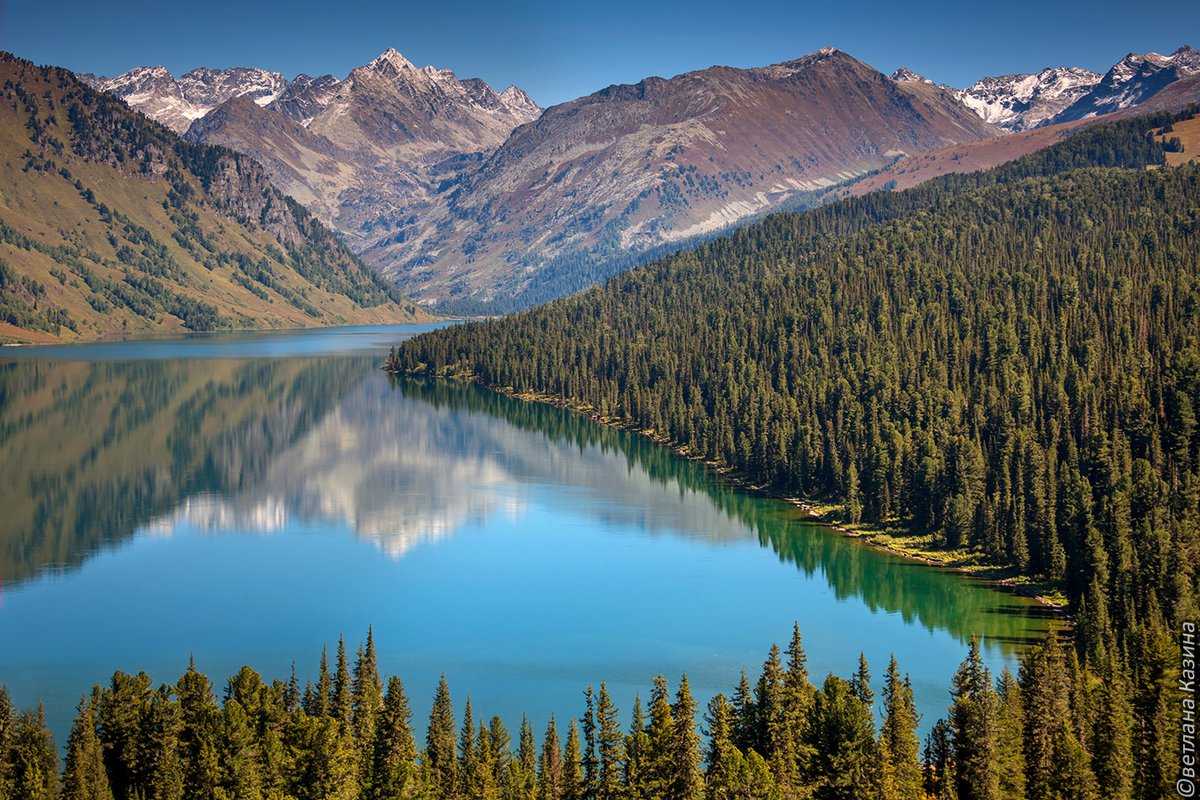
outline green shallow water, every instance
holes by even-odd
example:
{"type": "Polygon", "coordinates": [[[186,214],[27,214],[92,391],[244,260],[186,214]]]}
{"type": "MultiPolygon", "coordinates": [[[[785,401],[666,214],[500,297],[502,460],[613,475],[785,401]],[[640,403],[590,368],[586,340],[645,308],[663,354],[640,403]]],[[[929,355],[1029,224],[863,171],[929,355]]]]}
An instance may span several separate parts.
{"type": "Polygon", "coordinates": [[[552,408],[527,404],[457,383],[390,379],[377,370],[386,346],[418,329],[395,326],[0,351],[0,679],[21,707],[42,701],[61,744],[80,694],[120,669],[145,670],[158,682],[174,682],[192,657],[218,686],[244,662],[270,677],[286,677],[294,661],[301,680],[315,676],[321,648],[344,634],[352,649],[373,625],[384,672],[401,675],[422,718],[444,670],[459,708],[469,693],[477,716],[502,715],[514,728],[524,711],[536,725],[581,714],[583,686],[607,681],[626,718],[636,691],[647,694],[652,676],[687,673],[700,700],[733,687],[742,666],[755,676],[772,641],[787,642],[793,620],[801,625],[815,682],[829,671],[850,674],[862,650],[879,676],[891,652],[911,675],[925,730],[945,711],[949,682],[972,634],[982,635],[987,663],[998,672],[1052,623],[1039,605],[962,576],[894,557],[806,522],[787,504],[740,494],[700,467],[636,437],[552,408]]]}

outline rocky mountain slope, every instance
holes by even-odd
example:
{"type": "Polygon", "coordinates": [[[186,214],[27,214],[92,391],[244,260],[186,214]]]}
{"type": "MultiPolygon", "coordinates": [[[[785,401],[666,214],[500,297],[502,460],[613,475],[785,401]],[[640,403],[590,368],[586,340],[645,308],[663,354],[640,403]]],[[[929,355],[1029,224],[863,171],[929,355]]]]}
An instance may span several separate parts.
{"type": "Polygon", "coordinates": [[[222,145],[252,155],[266,167],[274,182],[329,224],[340,230],[352,247],[361,253],[393,234],[395,226],[427,213],[440,186],[499,147],[514,128],[537,117],[541,110],[522,90],[511,86],[499,93],[480,79],[459,80],[453,72],[432,67],[417,68],[395,50],[388,50],[366,65],[352,71],[346,78],[297,76],[272,103],[250,102],[245,96],[233,97],[193,123],[186,136],[193,141],[222,145]]]}
{"type": "Polygon", "coordinates": [[[0,310],[0,339],[36,340],[93,338],[110,335],[240,327],[282,327],[410,320],[424,316],[299,204],[272,186],[264,169],[248,157],[225,149],[189,143],[109,95],[93,90],[66,70],[34,64],[0,53],[0,310]]]}
{"type": "Polygon", "coordinates": [[[132,107],[179,133],[184,133],[193,121],[202,117],[217,106],[235,97],[245,96],[261,105],[269,104],[281,95],[289,85],[281,74],[261,69],[248,68],[215,69],[201,68],[192,70],[176,80],[164,66],[137,67],[115,78],[85,74],[78,76],[95,88],[118,96],[132,107]]]}
{"type": "MultiPolygon", "coordinates": [[[[1200,73],[1200,53],[1185,45],[1166,57],[1156,53],[1128,54],[1103,75],[1077,67],[1046,68],[1037,73],[986,77],[963,90],[953,90],[962,102],[985,120],[1011,132],[1028,130],[1036,127],[1074,121],[1123,110],[1143,103],[1174,82],[1200,73]]],[[[921,78],[907,69],[896,72],[909,80],[921,78]]]]}
{"type": "Polygon", "coordinates": [[[1089,92],[1101,78],[1099,74],[1086,69],[1071,67],[1045,68],[1036,74],[1018,74],[984,78],[966,89],[955,92],[963,103],[977,113],[980,117],[1009,131],[1021,131],[1036,127],[1053,118],[1089,92]]]}
{"type": "Polygon", "coordinates": [[[388,220],[389,234],[363,254],[422,301],[459,300],[501,310],[572,292],[608,275],[630,255],[715,232],[751,216],[880,167],[904,155],[996,135],[998,131],[962,106],[950,92],[928,83],[893,80],[839,50],[827,48],[797,60],[756,69],[715,67],[666,79],[649,77],[635,85],[615,86],[546,110],[536,122],[519,127],[488,161],[446,187],[426,213],[388,220]]]}
{"type": "Polygon", "coordinates": [[[1124,110],[1144,103],[1173,83],[1200,74],[1200,52],[1184,45],[1170,55],[1163,56],[1156,53],[1128,55],[1111,68],[1087,93],[1052,118],[1052,122],[1066,122],[1124,110]]]}

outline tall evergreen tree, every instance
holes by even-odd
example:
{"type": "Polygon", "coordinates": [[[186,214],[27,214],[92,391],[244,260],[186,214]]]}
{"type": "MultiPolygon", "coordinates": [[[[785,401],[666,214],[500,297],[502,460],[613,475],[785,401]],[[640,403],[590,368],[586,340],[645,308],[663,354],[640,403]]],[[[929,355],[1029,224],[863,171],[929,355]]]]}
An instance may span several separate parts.
{"type": "Polygon", "coordinates": [[[990,674],[981,657],[978,638],[972,637],[967,658],[960,666],[952,682],[952,705],[950,709],[950,722],[953,729],[957,793],[960,800],[1000,800],[999,782],[1000,774],[998,750],[998,704],[990,674]]]}
{"type": "Polygon", "coordinates": [[[22,800],[58,800],[58,756],[52,735],[47,727],[43,707],[40,703],[36,712],[22,712],[16,715],[9,757],[9,770],[8,781],[14,798],[22,800]]]}
{"type": "MultiPolygon", "coordinates": [[[[62,800],[114,800],[104,767],[102,747],[96,733],[95,722],[90,705],[85,697],[80,700],[77,715],[72,725],[67,747],[66,762],[62,783],[62,800]]],[[[7,797],[14,796],[6,792],[0,787],[0,795],[7,797]]],[[[0,759],[5,754],[0,751],[0,759]]]]}
{"type": "Polygon", "coordinates": [[[668,796],[676,800],[701,800],[704,784],[700,764],[700,743],[695,720],[696,704],[692,695],[686,673],[681,678],[672,712],[671,775],[668,784],[668,796]]]}
{"type": "Polygon", "coordinates": [[[1024,749],[1025,712],[1023,696],[1019,684],[1006,666],[997,684],[998,709],[997,726],[997,750],[999,793],[1006,800],[1023,800],[1026,792],[1024,749]]]}
{"type": "Polygon", "coordinates": [[[596,787],[598,800],[616,800],[622,793],[622,766],[624,758],[624,738],[620,729],[619,710],[613,702],[608,692],[606,684],[602,682],[597,699],[596,712],[599,777],[596,787]]]}
{"type": "Polygon", "coordinates": [[[582,800],[585,790],[582,762],[579,727],[576,719],[570,719],[566,743],[564,747],[562,793],[563,800],[582,800]]]}
{"type": "Polygon", "coordinates": [[[562,800],[564,789],[563,781],[564,762],[562,749],[553,713],[548,724],[539,758],[539,785],[538,800],[562,800]]]}
{"type": "Polygon", "coordinates": [[[412,712],[400,678],[393,676],[389,679],[374,743],[371,797],[375,800],[386,800],[390,798],[405,798],[413,796],[417,789],[416,746],[411,726],[412,712]]]}
{"type": "Polygon", "coordinates": [[[898,663],[893,655],[890,659],[885,675],[882,696],[885,715],[879,737],[882,750],[885,754],[885,768],[888,772],[892,788],[892,795],[899,800],[918,800],[922,797],[923,791],[919,760],[919,742],[917,732],[919,717],[914,701],[912,689],[907,679],[901,679],[898,663]]]}
{"type": "Polygon", "coordinates": [[[438,685],[428,724],[423,770],[426,787],[433,795],[447,800],[457,797],[457,777],[456,738],[453,706],[447,681],[443,673],[438,685]]]}

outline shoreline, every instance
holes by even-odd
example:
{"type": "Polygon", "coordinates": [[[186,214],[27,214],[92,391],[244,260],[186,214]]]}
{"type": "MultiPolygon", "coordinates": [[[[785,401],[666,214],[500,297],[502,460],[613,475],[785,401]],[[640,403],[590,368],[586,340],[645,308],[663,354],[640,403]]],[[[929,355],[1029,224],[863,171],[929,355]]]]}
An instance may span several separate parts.
{"type": "Polygon", "coordinates": [[[602,417],[589,405],[576,403],[561,397],[536,393],[517,393],[510,388],[487,385],[470,374],[433,376],[423,373],[399,373],[392,374],[467,382],[498,394],[525,402],[554,406],[588,418],[595,423],[634,434],[669,450],[680,458],[702,465],[720,479],[739,491],[755,496],[783,502],[801,510],[809,520],[843,537],[854,539],[865,545],[920,564],[950,571],[989,584],[998,590],[1022,596],[1053,612],[1060,619],[1069,625],[1074,621],[1065,603],[1038,591],[1039,586],[1014,579],[1011,570],[977,564],[960,559],[938,560],[916,549],[907,549],[880,539],[888,534],[883,530],[852,529],[816,506],[814,500],[786,495],[752,484],[737,476],[730,468],[697,455],[656,435],[653,430],[640,429],[617,420],[602,417]]]}

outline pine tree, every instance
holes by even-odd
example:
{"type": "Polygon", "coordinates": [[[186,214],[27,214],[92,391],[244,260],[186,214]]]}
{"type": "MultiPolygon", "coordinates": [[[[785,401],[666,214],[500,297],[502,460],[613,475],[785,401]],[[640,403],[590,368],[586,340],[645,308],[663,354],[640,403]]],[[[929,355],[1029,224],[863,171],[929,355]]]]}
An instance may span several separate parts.
{"type": "Polygon", "coordinates": [[[627,796],[631,800],[642,800],[647,778],[647,762],[649,746],[649,738],[640,694],[636,693],[629,731],[625,738],[625,760],[623,777],[627,796]]]}
{"type": "Polygon", "coordinates": [[[907,679],[901,679],[898,665],[893,654],[890,660],[885,674],[883,692],[884,719],[880,734],[881,747],[886,755],[886,765],[891,778],[893,796],[899,800],[919,800],[922,796],[922,787],[917,730],[919,719],[913,696],[912,688],[907,679]]]}
{"type": "Polygon", "coordinates": [[[537,790],[537,752],[532,727],[524,715],[523,716],[519,734],[517,758],[511,763],[508,773],[508,784],[507,796],[512,800],[536,800],[537,790]]]}
{"type": "Polygon", "coordinates": [[[224,796],[233,800],[258,800],[262,798],[261,773],[256,735],[251,726],[251,721],[240,703],[233,698],[225,702],[222,712],[223,729],[221,739],[220,760],[224,777],[223,784],[224,796]]]}
{"type": "MultiPolygon", "coordinates": [[[[114,800],[104,767],[102,747],[96,734],[95,723],[90,705],[85,697],[80,700],[77,715],[73,723],[68,741],[65,769],[62,784],[62,800],[114,800]]],[[[12,797],[0,785],[0,796],[12,797]]],[[[5,754],[0,751],[0,759],[5,754]]]]}
{"type": "Polygon", "coordinates": [[[416,743],[413,737],[413,711],[409,708],[408,697],[404,696],[404,684],[393,674],[388,680],[388,692],[384,693],[383,707],[376,730],[371,775],[371,799],[406,798],[416,793],[416,743]]]}
{"type": "Polygon", "coordinates": [[[339,637],[336,664],[336,670],[333,682],[332,707],[332,712],[338,720],[348,725],[352,722],[353,706],[351,694],[351,681],[349,667],[347,659],[344,637],[339,637]]]}
{"type": "Polygon", "coordinates": [[[624,742],[619,723],[619,709],[614,705],[608,692],[606,684],[602,681],[597,700],[596,711],[599,778],[596,788],[598,800],[615,800],[622,794],[622,764],[624,757],[624,742]]]}
{"type": "Polygon", "coordinates": [[[1134,769],[1132,745],[1133,739],[1133,727],[1132,710],[1129,700],[1130,688],[1116,671],[1108,676],[1100,690],[1100,717],[1093,730],[1092,752],[1094,757],[1095,775],[1098,786],[1102,788],[1106,800],[1127,800],[1133,796],[1133,781],[1134,769]]]}
{"type": "Polygon", "coordinates": [[[447,800],[457,797],[456,740],[453,706],[447,681],[443,673],[439,682],[429,719],[424,756],[424,777],[429,791],[435,796],[447,800]]]}
{"type": "Polygon", "coordinates": [[[585,709],[581,725],[583,736],[583,747],[582,758],[583,778],[582,795],[585,800],[595,800],[599,789],[599,765],[597,749],[597,738],[595,712],[595,695],[591,685],[584,689],[585,701],[585,709]]]}
{"type": "Polygon", "coordinates": [[[1023,800],[1026,792],[1026,770],[1023,744],[1025,724],[1024,701],[1019,684],[1006,666],[998,682],[997,755],[999,775],[999,793],[1006,800],[1023,800]]]}
{"type": "Polygon", "coordinates": [[[383,689],[378,670],[377,657],[373,634],[373,628],[369,627],[365,649],[359,648],[354,666],[351,691],[352,719],[354,738],[357,745],[362,785],[368,786],[373,783],[372,773],[374,766],[373,752],[377,726],[383,705],[383,689]]]}
{"type": "Polygon", "coordinates": [[[552,714],[548,724],[539,758],[539,789],[538,796],[539,800],[562,800],[564,788],[563,783],[564,760],[554,715],[552,714]]]}
{"type": "Polygon", "coordinates": [[[468,696],[464,710],[464,717],[458,740],[458,752],[459,756],[458,771],[460,790],[461,796],[468,798],[479,796],[483,781],[480,774],[480,762],[478,755],[476,741],[476,729],[470,697],[468,696]]]}
{"type": "Polygon", "coordinates": [[[113,676],[109,687],[96,695],[93,701],[97,720],[98,734],[104,748],[105,764],[114,796],[118,800],[127,800],[137,795],[149,794],[149,765],[144,757],[147,752],[144,739],[152,694],[150,678],[144,672],[134,676],[118,671],[113,676]]]}
{"type": "Polygon", "coordinates": [[[874,712],[874,694],[871,688],[871,677],[869,667],[864,653],[860,653],[857,672],[851,680],[851,691],[870,711],[874,712]]]}
{"type": "Polygon", "coordinates": [[[944,719],[939,719],[927,736],[923,757],[924,773],[924,783],[926,795],[937,800],[954,800],[956,793],[953,744],[953,732],[949,723],[944,719]]]}
{"type": "Polygon", "coordinates": [[[998,715],[998,704],[989,671],[983,663],[977,638],[972,637],[967,658],[958,669],[952,683],[953,704],[950,709],[950,722],[953,730],[957,787],[957,794],[960,800],[999,800],[998,715]]]}
{"type": "Polygon", "coordinates": [[[702,797],[704,784],[700,764],[700,743],[695,721],[696,705],[692,696],[686,672],[681,678],[672,712],[671,776],[668,782],[668,796],[676,800],[698,800],[702,797]]]}
{"type": "Polygon", "coordinates": [[[756,725],[757,711],[754,704],[753,693],[745,669],[742,668],[738,685],[735,690],[732,700],[732,711],[731,738],[734,745],[742,751],[756,745],[756,725]]]}
{"type": "Polygon", "coordinates": [[[511,736],[500,717],[494,715],[489,722],[489,743],[492,753],[490,761],[493,771],[494,782],[498,787],[507,785],[509,768],[512,761],[511,746],[511,736]]]}
{"type": "Polygon", "coordinates": [[[664,676],[660,675],[653,680],[650,704],[650,719],[647,729],[646,768],[643,795],[648,800],[667,797],[673,768],[674,722],[668,685],[664,676]]]}
{"type": "MultiPolygon", "coordinates": [[[[779,647],[773,644],[755,688],[754,702],[755,718],[755,733],[751,746],[771,764],[777,750],[786,746],[788,727],[785,715],[783,672],[779,647]]],[[[792,755],[785,753],[785,757],[792,755]]]]}
{"type": "Polygon", "coordinates": [[[567,738],[564,750],[563,764],[562,795],[563,800],[581,800],[584,796],[584,777],[583,777],[579,727],[576,719],[570,719],[567,738]]]}
{"type": "Polygon", "coordinates": [[[214,800],[221,777],[217,742],[220,723],[220,713],[209,679],[195,669],[193,661],[175,686],[180,710],[181,725],[179,736],[183,774],[183,793],[186,798],[198,800],[214,800]]]}
{"type": "Polygon", "coordinates": [[[52,735],[47,727],[43,707],[40,703],[36,712],[23,712],[16,715],[9,758],[10,773],[8,780],[12,788],[12,796],[21,800],[58,800],[58,756],[52,735]]]}
{"type": "Polygon", "coordinates": [[[867,708],[853,693],[848,681],[830,674],[815,697],[812,724],[810,730],[810,742],[815,754],[808,779],[815,788],[817,797],[868,797],[872,793],[877,759],[875,751],[874,722],[867,708]]]}
{"type": "Polygon", "coordinates": [[[327,649],[322,647],[322,652],[319,669],[318,680],[306,711],[311,717],[324,718],[330,715],[333,691],[332,682],[328,668],[327,649]]]}

